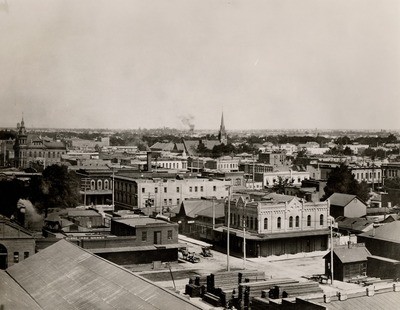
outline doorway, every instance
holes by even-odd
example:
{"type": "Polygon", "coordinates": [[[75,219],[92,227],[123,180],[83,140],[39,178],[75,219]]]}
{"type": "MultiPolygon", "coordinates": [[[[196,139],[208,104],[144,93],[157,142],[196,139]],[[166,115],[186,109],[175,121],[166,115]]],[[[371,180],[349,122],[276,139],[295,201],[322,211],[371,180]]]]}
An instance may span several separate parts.
{"type": "Polygon", "coordinates": [[[8,253],[7,249],[4,245],[0,244],[0,269],[4,270],[7,269],[8,265],[8,253]]]}

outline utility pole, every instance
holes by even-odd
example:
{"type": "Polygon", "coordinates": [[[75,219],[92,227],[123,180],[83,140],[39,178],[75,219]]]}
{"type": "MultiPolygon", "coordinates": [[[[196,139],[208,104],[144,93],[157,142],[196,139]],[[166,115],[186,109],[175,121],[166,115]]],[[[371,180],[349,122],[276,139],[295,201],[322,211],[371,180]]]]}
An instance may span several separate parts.
{"type": "Polygon", "coordinates": [[[230,271],[229,257],[230,255],[230,213],[231,195],[231,186],[233,185],[228,185],[228,210],[227,229],[227,271],[230,271]]]}
{"type": "Polygon", "coordinates": [[[212,201],[212,215],[213,213],[212,224],[213,230],[214,232],[215,226],[215,199],[213,196],[212,201]]]}
{"type": "Polygon", "coordinates": [[[252,179],[253,185],[252,183],[253,187],[253,190],[255,190],[255,179],[254,181],[255,175],[255,156],[253,151],[253,160],[252,179]]]}
{"type": "Polygon", "coordinates": [[[247,201],[245,201],[243,208],[243,269],[246,269],[246,235],[245,237],[246,231],[246,213],[245,213],[247,201]]]}
{"type": "Polygon", "coordinates": [[[333,226],[334,220],[332,216],[330,216],[330,203],[329,198],[327,202],[328,204],[328,214],[330,221],[330,235],[331,243],[330,241],[331,249],[330,265],[331,277],[331,285],[333,285],[334,270],[333,269],[333,246],[334,248],[333,241],[333,226]]]}
{"type": "Polygon", "coordinates": [[[113,196],[115,196],[114,191],[115,179],[114,168],[112,168],[112,207],[114,211],[114,201],[115,197],[113,196]]]}

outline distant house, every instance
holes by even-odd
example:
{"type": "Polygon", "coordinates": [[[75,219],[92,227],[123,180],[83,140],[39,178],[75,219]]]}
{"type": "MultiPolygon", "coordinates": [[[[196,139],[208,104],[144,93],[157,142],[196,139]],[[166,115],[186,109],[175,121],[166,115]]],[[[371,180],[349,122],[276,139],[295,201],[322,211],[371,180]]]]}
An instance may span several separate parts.
{"type": "Polygon", "coordinates": [[[367,211],[367,205],[355,195],[346,194],[340,193],[334,193],[328,198],[330,203],[330,215],[335,218],[342,216],[350,218],[361,217],[366,215],[367,211]]]}
{"type": "MultiPolygon", "coordinates": [[[[224,204],[221,200],[203,199],[188,199],[181,202],[179,210],[176,215],[172,220],[179,223],[179,233],[184,234],[189,236],[200,237],[200,233],[202,232],[202,235],[206,235],[205,230],[208,228],[201,228],[208,226],[206,223],[210,224],[208,218],[211,211],[211,230],[212,228],[212,211],[214,207],[216,223],[220,224],[224,224],[224,204]]],[[[211,233],[209,230],[209,236],[211,233]]]]}
{"type": "MultiPolygon", "coordinates": [[[[341,281],[345,281],[349,280],[358,276],[366,275],[367,269],[367,258],[372,255],[365,246],[361,244],[346,246],[334,248],[333,253],[334,257],[333,258],[333,279],[341,281]]],[[[331,262],[331,252],[330,252],[324,256],[325,262],[325,271],[326,275],[331,276],[331,270],[330,266],[331,262]]]]}

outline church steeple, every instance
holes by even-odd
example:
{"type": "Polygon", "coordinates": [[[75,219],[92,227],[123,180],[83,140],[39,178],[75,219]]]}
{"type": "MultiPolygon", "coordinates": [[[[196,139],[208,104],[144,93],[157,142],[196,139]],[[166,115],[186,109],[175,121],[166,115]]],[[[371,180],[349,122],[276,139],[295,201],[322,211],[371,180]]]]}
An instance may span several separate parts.
{"type": "Polygon", "coordinates": [[[226,145],[227,145],[227,136],[224,123],[224,118],[223,113],[222,111],[221,120],[220,129],[218,134],[218,138],[220,142],[226,145]]]}

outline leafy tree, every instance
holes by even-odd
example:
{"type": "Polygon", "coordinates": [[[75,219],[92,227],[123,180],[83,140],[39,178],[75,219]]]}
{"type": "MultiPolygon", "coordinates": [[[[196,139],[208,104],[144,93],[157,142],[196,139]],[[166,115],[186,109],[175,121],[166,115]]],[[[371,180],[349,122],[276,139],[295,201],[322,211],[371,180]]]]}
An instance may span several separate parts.
{"type": "Polygon", "coordinates": [[[15,213],[17,209],[17,203],[20,198],[25,198],[27,191],[24,182],[17,179],[11,180],[0,180],[0,214],[1,214],[7,217],[11,217],[15,213]]]}
{"type": "Polygon", "coordinates": [[[32,201],[40,211],[47,213],[48,209],[56,207],[61,208],[76,207],[79,202],[79,179],[74,172],[68,172],[67,167],[56,165],[51,165],[44,170],[41,178],[32,179],[30,189],[31,190],[30,197],[32,201]]]}
{"type": "Polygon", "coordinates": [[[292,185],[293,183],[293,181],[288,179],[284,179],[280,176],[279,176],[277,181],[273,184],[272,188],[274,192],[281,194],[284,194],[285,190],[286,187],[292,185]]]}
{"type": "Polygon", "coordinates": [[[212,150],[212,156],[215,158],[222,157],[220,156],[230,155],[234,153],[235,153],[235,148],[232,144],[228,143],[227,145],[223,144],[217,145],[214,146],[212,150]]]}
{"type": "Polygon", "coordinates": [[[322,199],[324,200],[330,197],[334,193],[341,193],[357,195],[361,199],[365,201],[369,199],[369,192],[368,185],[364,182],[359,183],[351,172],[346,165],[342,164],[340,166],[333,169],[328,178],[327,183],[324,189],[325,193],[322,199]]]}

